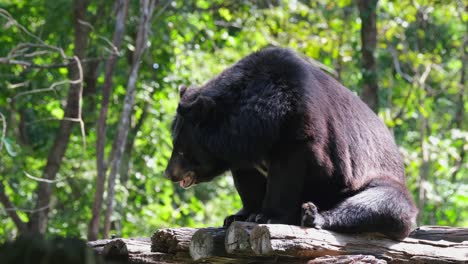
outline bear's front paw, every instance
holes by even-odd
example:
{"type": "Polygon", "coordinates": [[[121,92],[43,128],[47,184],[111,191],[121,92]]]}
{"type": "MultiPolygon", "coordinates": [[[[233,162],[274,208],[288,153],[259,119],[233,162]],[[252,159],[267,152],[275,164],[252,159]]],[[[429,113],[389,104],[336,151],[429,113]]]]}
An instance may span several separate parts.
{"type": "Polygon", "coordinates": [[[302,205],[301,224],[301,226],[308,227],[312,227],[321,228],[321,225],[322,227],[324,221],[323,217],[319,214],[318,210],[314,203],[311,202],[307,202],[302,205]]]}
{"type": "Polygon", "coordinates": [[[263,214],[257,213],[253,213],[249,215],[245,221],[247,222],[258,223],[260,223],[256,220],[261,221],[263,217],[263,214]]]}
{"type": "Polygon", "coordinates": [[[260,224],[278,224],[283,222],[278,219],[273,218],[265,214],[259,213],[257,214],[252,214],[248,217],[246,221],[260,224]]]}
{"type": "Polygon", "coordinates": [[[247,220],[248,216],[247,215],[237,214],[233,215],[231,215],[225,218],[224,220],[223,227],[229,227],[233,222],[238,221],[249,221],[247,220]]]}

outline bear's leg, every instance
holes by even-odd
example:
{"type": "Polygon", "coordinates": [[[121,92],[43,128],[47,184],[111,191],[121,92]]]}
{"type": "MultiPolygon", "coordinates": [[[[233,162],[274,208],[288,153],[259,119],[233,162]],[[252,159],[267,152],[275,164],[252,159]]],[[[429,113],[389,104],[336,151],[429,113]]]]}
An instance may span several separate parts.
{"type": "Polygon", "coordinates": [[[228,226],[234,221],[245,221],[250,215],[259,213],[261,209],[263,199],[265,194],[266,184],[266,177],[260,173],[257,169],[251,168],[253,169],[238,169],[232,171],[234,182],[236,188],[242,201],[243,207],[241,210],[234,215],[228,216],[224,221],[224,226],[228,226]]]}
{"type": "Polygon", "coordinates": [[[310,202],[302,205],[302,226],[316,227],[334,231],[355,233],[360,232],[377,232],[382,233],[392,238],[399,239],[406,237],[409,233],[415,220],[417,214],[417,210],[405,186],[392,180],[386,179],[379,179],[373,181],[363,190],[352,196],[347,198],[335,207],[327,211],[318,211],[314,204],[310,202]]]}
{"type": "Polygon", "coordinates": [[[268,223],[293,224],[297,225],[300,224],[300,207],[302,203],[302,198],[304,186],[304,182],[306,171],[306,163],[304,159],[305,156],[300,147],[296,147],[296,151],[285,151],[271,159],[267,181],[267,188],[262,208],[261,214],[256,217],[255,222],[262,223],[268,223]]]}

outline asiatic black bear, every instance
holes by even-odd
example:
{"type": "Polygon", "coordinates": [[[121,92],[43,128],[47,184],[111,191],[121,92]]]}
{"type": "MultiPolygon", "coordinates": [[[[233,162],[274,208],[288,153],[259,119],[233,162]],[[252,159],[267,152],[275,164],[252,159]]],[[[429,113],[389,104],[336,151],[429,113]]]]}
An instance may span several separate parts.
{"type": "Polygon", "coordinates": [[[342,232],[380,232],[394,238],[402,238],[408,235],[417,214],[417,210],[406,187],[403,161],[392,136],[382,121],[354,94],[334,79],[290,50],[279,48],[268,48],[247,56],[199,88],[180,89],[181,98],[172,127],[173,139],[173,152],[166,171],[167,177],[186,188],[196,183],[209,181],[228,170],[232,172],[234,182],[244,206],[237,214],[225,218],[225,226],[235,220],[251,221],[261,223],[278,223],[310,226],[342,232]]]}

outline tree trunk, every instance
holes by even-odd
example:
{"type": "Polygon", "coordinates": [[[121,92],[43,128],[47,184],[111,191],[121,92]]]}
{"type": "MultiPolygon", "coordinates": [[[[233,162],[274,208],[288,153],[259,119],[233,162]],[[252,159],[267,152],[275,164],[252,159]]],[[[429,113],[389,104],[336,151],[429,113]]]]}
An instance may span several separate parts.
{"type": "Polygon", "coordinates": [[[114,34],[112,43],[115,49],[113,53],[111,53],[107,61],[105,73],[105,77],[103,87],[103,93],[99,118],[97,125],[97,148],[96,152],[97,158],[97,169],[96,190],[92,210],[92,217],[90,221],[88,232],[88,240],[95,240],[98,238],[99,228],[99,221],[102,210],[103,195],[105,187],[106,172],[105,155],[104,151],[105,147],[107,124],[107,117],[110,98],[112,91],[112,77],[118,54],[118,49],[120,48],[123,38],[125,30],[125,23],[129,5],[129,0],[120,0],[117,4],[117,15],[114,34]]]}
{"type": "MultiPolygon", "coordinates": [[[[462,129],[463,123],[465,119],[465,107],[466,85],[466,77],[468,65],[468,55],[467,51],[468,45],[468,28],[467,24],[464,39],[461,49],[462,49],[461,54],[462,63],[462,67],[460,71],[461,75],[460,80],[460,89],[458,95],[458,100],[456,108],[456,112],[454,118],[451,125],[458,129],[462,129]]],[[[459,159],[455,162],[453,171],[451,174],[451,182],[454,183],[458,182],[457,175],[461,171],[464,160],[466,155],[466,151],[462,143],[459,150],[460,154],[459,159]]],[[[465,9],[468,13],[468,5],[466,5],[465,9]]]]}
{"type": "MultiPolygon", "coordinates": [[[[83,78],[83,72],[79,61],[84,58],[89,36],[89,27],[79,21],[86,21],[85,16],[88,4],[87,0],[75,0],[73,12],[74,16],[74,53],[77,59],[74,64],[72,62],[68,68],[69,72],[69,79],[74,80],[81,80],[70,85],[64,116],[67,118],[82,118],[79,116],[80,110],[80,102],[82,94],[83,78]]],[[[60,125],[52,147],[49,151],[47,162],[44,168],[42,178],[53,181],[56,177],[56,175],[60,168],[61,162],[65,154],[74,123],[74,121],[63,119],[60,123],[60,125]]],[[[48,216],[49,209],[53,186],[51,183],[41,181],[38,185],[37,194],[37,200],[34,212],[30,215],[29,228],[29,232],[44,234],[47,228],[48,216]]]]}
{"type": "Polygon", "coordinates": [[[430,161],[429,159],[430,155],[429,150],[427,144],[427,139],[429,136],[429,130],[428,121],[421,112],[420,114],[421,128],[420,137],[422,158],[421,163],[418,180],[418,197],[417,204],[419,212],[417,219],[417,224],[420,225],[422,224],[424,218],[424,214],[425,210],[424,210],[426,199],[426,188],[425,186],[429,175],[430,169],[430,161]]]}
{"type": "Polygon", "coordinates": [[[109,175],[107,192],[106,209],[104,231],[104,237],[107,238],[110,230],[110,218],[113,211],[114,202],[115,184],[116,175],[119,169],[122,156],[126,143],[129,128],[130,118],[135,99],[136,82],[138,75],[140,61],[143,53],[146,48],[148,31],[151,18],[156,0],[141,0],[141,16],[135,45],[135,49],[132,60],[132,66],[127,85],[127,91],[124,100],[123,108],[116,137],[113,144],[113,152],[115,155],[111,162],[111,170],[109,175]]]}
{"type": "Polygon", "coordinates": [[[361,20],[361,40],[362,44],[361,46],[362,58],[363,88],[361,96],[363,100],[373,111],[377,113],[379,108],[378,87],[377,78],[376,61],[374,55],[376,49],[377,39],[376,14],[376,9],[378,0],[358,0],[359,13],[361,20]]]}

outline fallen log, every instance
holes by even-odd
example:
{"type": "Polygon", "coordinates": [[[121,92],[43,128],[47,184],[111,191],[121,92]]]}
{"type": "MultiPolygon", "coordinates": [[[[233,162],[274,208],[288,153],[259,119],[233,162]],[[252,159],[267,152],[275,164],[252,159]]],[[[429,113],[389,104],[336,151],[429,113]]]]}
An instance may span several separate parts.
{"type": "Polygon", "coordinates": [[[396,241],[380,236],[360,234],[362,235],[349,235],[311,228],[302,228],[297,226],[281,225],[260,225],[251,230],[250,243],[252,248],[255,253],[261,255],[268,255],[291,256],[303,258],[312,258],[327,255],[333,256],[340,255],[353,255],[357,254],[372,255],[386,260],[390,262],[401,262],[410,261],[418,263],[464,263],[468,262],[468,243],[457,243],[445,241],[438,241],[420,240],[412,238],[407,238],[401,241],[396,241]]]}

